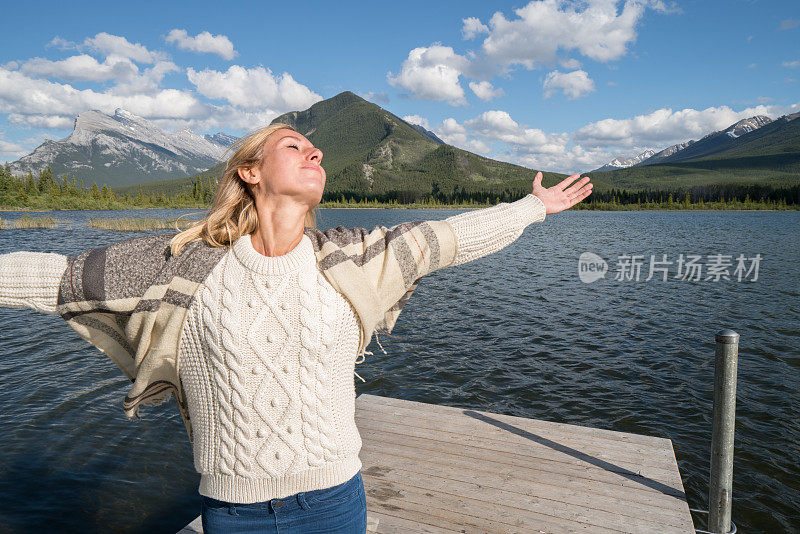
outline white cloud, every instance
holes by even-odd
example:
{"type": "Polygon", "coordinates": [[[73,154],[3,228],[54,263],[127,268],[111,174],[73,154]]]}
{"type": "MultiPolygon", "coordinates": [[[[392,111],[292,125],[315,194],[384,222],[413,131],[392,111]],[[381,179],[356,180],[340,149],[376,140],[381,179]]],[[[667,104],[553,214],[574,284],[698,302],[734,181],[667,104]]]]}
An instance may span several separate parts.
{"type": "Polygon", "coordinates": [[[432,130],[444,141],[460,148],[531,168],[572,174],[579,171],[584,172],[600,167],[615,157],[632,157],[647,149],[660,150],[676,143],[699,138],[713,131],[721,130],[742,119],[761,114],[773,118],[800,111],[800,102],[786,106],[754,106],[735,112],[725,106],[698,111],[689,109],[678,112],[662,110],[628,119],[610,119],[591,123],[571,133],[547,133],[540,129],[522,126],[503,110],[488,111],[461,123],[452,118],[446,119],[432,130]]]}
{"type": "Polygon", "coordinates": [[[478,83],[474,82],[469,82],[469,87],[481,100],[488,101],[496,97],[505,95],[505,93],[502,88],[495,89],[491,83],[487,81],[483,81],[478,83]]]}
{"type": "Polygon", "coordinates": [[[107,58],[125,58],[135,62],[149,64],[168,60],[169,56],[161,51],[149,51],[145,46],[138,43],[132,43],[124,37],[101,32],[92,37],[86,38],[82,44],[66,40],[58,36],[54,37],[47,45],[47,47],[57,47],[63,50],[75,49],[82,52],[89,51],[94,51],[107,58]]]}
{"type": "Polygon", "coordinates": [[[577,59],[571,58],[565,58],[560,61],[560,65],[564,68],[574,70],[581,68],[581,63],[577,59]]]}
{"type": "Polygon", "coordinates": [[[131,43],[124,37],[102,32],[93,37],[85,39],[83,45],[77,48],[86,48],[94,50],[107,55],[112,55],[124,57],[140,63],[153,63],[160,60],[166,59],[167,56],[161,52],[151,51],[144,46],[138,43],[131,43]]]}
{"type": "Polygon", "coordinates": [[[773,118],[796,111],[800,106],[796,104],[789,106],[774,106],[760,105],[746,108],[740,111],[734,111],[729,106],[711,107],[701,110],[697,110],[689,108],[677,111],[666,108],[659,109],[650,113],[627,119],[607,119],[591,123],[577,130],[572,137],[574,141],[584,146],[598,147],[603,146],[633,146],[637,144],[652,144],[666,147],[676,143],[700,138],[712,132],[721,130],[742,119],[758,115],[765,115],[773,118]]]}
{"type": "Polygon", "coordinates": [[[576,99],[584,96],[595,90],[594,82],[589,77],[587,72],[581,70],[565,73],[556,70],[547,74],[543,84],[544,94],[544,98],[549,98],[560,89],[569,99],[576,99]]]}
{"type": "Polygon", "coordinates": [[[195,71],[192,67],[187,69],[187,76],[190,82],[196,86],[198,93],[210,98],[227,100],[232,105],[243,109],[268,108],[274,111],[283,112],[293,110],[302,110],[321,100],[321,96],[294,80],[290,74],[285,72],[279,76],[274,76],[270,70],[260,66],[250,69],[234,64],[225,72],[210,70],[195,71]]]}
{"type": "Polygon", "coordinates": [[[470,17],[461,20],[463,24],[462,31],[462,35],[465,40],[473,39],[478,35],[484,33],[489,33],[489,28],[485,25],[476,17],[470,17]]]}
{"type": "Polygon", "coordinates": [[[0,69],[0,113],[9,113],[11,122],[33,126],[44,126],[51,124],[57,127],[65,127],[67,123],[71,124],[76,115],[90,109],[97,109],[111,114],[119,106],[146,118],[191,118],[205,116],[209,111],[209,106],[199,101],[191,92],[172,89],[163,89],[153,94],[117,94],[110,90],[101,93],[90,89],[77,89],[68,84],[64,84],[27,77],[22,72],[0,69]]]}
{"type": "Polygon", "coordinates": [[[800,61],[796,60],[792,60],[794,61],[786,61],[782,62],[782,67],[795,68],[800,67],[800,61]]]}
{"type": "Polygon", "coordinates": [[[485,142],[478,139],[470,138],[467,134],[466,129],[453,118],[446,118],[440,126],[433,130],[436,135],[446,143],[471,152],[484,155],[491,153],[491,148],[485,142]]]}
{"type": "Polygon", "coordinates": [[[180,49],[203,53],[213,53],[227,60],[232,60],[237,54],[232,43],[228,37],[224,35],[212,35],[209,31],[204,31],[193,37],[189,36],[186,30],[182,29],[172,29],[165,38],[167,43],[175,43],[180,49]]]}
{"type": "Polygon", "coordinates": [[[116,56],[109,57],[101,63],[91,56],[86,54],[82,54],[55,61],[37,57],[30,59],[22,63],[19,67],[20,72],[30,76],[43,77],[50,77],[73,81],[105,81],[115,79],[126,80],[138,75],[138,67],[128,58],[116,56]]]}
{"type": "Polygon", "coordinates": [[[658,10],[664,4],[629,1],[624,4],[621,12],[617,13],[616,1],[606,0],[592,0],[579,4],[585,8],[580,11],[574,5],[557,0],[530,1],[525,7],[514,10],[517,18],[509,20],[500,12],[496,12],[489,21],[490,32],[483,43],[483,50],[487,56],[504,65],[520,64],[529,69],[537,68],[539,64],[553,64],[559,50],[567,51],[576,50],[583,55],[597,61],[604,62],[618,59],[626,54],[628,45],[636,40],[636,26],[648,6],[658,10]]]}
{"type": "Polygon", "coordinates": [[[469,65],[469,60],[455,53],[451,47],[435,44],[429,47],[419,47],[410,51],[407,59],[402,63],[400,72],[395,76],[391,72],[387,74],[387,81],[393,86],[405,89],[411,93],[414,97],[426,100],[439,100],[446,101],[452,105],[461,105],[466,104],[463,90],[458,79],[469,65]]]}
{"type": "Polygon", "coordinates": [[[31,152],[18,143],[6,141],[0,136],[0,162],[9,162],[14,161],[31,152]]]}
{"type": "Polygon", "coordinates": [[[408,115],[401,118],[410,124],[419,125],[427,129],[430,129],[430,126],[428,120],[418,115],[408,115]]]}

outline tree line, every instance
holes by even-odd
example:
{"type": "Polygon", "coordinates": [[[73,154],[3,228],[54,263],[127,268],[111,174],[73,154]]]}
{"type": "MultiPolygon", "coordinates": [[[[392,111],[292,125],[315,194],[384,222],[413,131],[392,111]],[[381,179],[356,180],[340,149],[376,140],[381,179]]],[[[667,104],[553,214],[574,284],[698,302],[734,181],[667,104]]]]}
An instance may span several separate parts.
{"type": "MultiPolygon", "coordinates": [[[[0,209],[126,209],[146,207],[173,208],[201,208],[210,206],[218,183],[213,175],[201,175],[170,194],[144,190],[140,184],[134,193],[117,194],[105,184],[99,187],[94,181],[88,188],[82,180],[74,176],[55,177],[48,166],[35,175],[31,171],[19,176],[13,174],[7,162],[0,170],[0,209]]],[[[715,184],[665,190],[648,190],[634,191],[618,188],[602,191],[593,190],[591,195],[573,208],[602,210],[625,209],[798,209],[800,205],[800,185],[781,187],[757,184],[715,184]]],[[[323,205],[337,206],[360,205],[397,207],[424,206],[436,207],[457,206],[478,207],[516,200],[529,193],[531,189],[507,188],[490,191],[482,191],[434,181],[426,188],[417,181],[407,189],[369,192],[362,188],[355,190],[327,188],[322,199],[323,205]]]]}

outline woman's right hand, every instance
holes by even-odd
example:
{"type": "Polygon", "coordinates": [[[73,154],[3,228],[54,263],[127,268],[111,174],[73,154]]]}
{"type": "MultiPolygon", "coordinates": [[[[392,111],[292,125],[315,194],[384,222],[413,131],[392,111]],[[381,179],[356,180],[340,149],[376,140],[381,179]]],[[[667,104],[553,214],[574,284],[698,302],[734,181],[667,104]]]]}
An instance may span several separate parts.
{"type": "Polygon", "coordinates": [[[543,203],[546,209],[546,214],[551,214],[560,212],[570,208],[591,194],[593,184],[589,183],[590,177],[585,177],[569,187],[568,187],[580,174],[571,175],[552,187],[546,188],[541,185],[542,173],[538,172],[533,181],[532,188],[532,194],[538,197],[543,203]]]}

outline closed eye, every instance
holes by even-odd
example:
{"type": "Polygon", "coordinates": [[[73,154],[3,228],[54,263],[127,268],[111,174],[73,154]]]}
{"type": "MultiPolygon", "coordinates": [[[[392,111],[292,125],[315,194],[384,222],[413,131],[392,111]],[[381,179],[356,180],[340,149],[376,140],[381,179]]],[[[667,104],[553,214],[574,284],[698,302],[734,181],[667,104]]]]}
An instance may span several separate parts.
{"type": "Polygon", "coordinates": [[[292,147],[298,150],[299,150],[299,149],[298,145],[287,145],[287,147],[292,147]]]}

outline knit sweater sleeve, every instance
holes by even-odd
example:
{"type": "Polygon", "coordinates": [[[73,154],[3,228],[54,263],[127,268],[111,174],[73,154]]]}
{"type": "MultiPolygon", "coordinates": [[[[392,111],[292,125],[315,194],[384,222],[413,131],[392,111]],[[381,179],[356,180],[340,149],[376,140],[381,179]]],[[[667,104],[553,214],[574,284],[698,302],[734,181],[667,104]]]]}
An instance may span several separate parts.
{"type": "Polygon", "coordinates": [[[501,203],[491,207],[458,214],[445,219],[452,227],[456,237],[457,245],[456,257],[450,267],[460,265],[498,251],[502,249],[520,237],[526,227],[532,223],[545,221],[546,213],[544,204],[536,195],[529,194],[521,199],[510,203],[501,203]]]}
{"type": "Polygon", "coordinates": [[[0,306],[16,308],[31,308],[46,313],[55,314],[60,283],[67,266],[67,257],[62,254],[19,251],[0,255],[0,306]]]}

